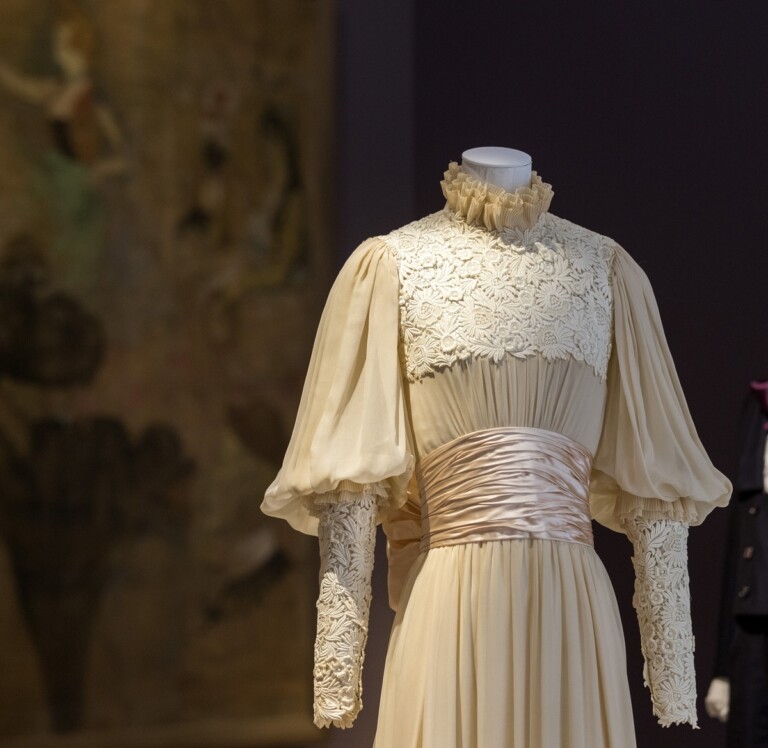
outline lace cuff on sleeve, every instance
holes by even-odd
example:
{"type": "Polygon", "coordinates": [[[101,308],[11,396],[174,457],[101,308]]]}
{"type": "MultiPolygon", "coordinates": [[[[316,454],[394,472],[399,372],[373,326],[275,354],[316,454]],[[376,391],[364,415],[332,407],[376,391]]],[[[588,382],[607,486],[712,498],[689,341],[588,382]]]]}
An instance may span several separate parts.
{"type": "Polygon", "coordinates": [[[321,560],[314,673],[314,722],[319,727],[350,727],[362,707],[362,672],[371,597],[371,577],[373,565],[377,503],[374,493],[366,490],[360,493],[356,501],[345,500],[328,502],[315,506],[314,511],[319,518],[319,537],[321,560]]]}
{"type": "Polygon", "coordinates": [[[634,549],[633,561],[636,577],[633,604],[636,610],[641,634],[641,644],[645,662],[644,672],[645,684],[650,690],[654,713],[662,726],[684,723],[697,727],[694,647],[690,611],[689,579],[687,565],[687,525],[681,522],[661,519],[652,520],[637,516],[624,519],[624,526],[634,549]]]}

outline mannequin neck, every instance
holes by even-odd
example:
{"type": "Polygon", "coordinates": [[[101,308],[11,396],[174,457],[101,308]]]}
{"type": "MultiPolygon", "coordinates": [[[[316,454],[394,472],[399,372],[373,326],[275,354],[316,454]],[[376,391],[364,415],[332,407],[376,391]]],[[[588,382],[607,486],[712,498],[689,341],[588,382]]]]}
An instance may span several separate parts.
{"type": "Polygon", "coordinates": [[[476,178],[484,182],[495,185],[508,192],[531,186],[532,159],[528,154],[514,149],[498,147],[481,147],[467,150],[462,155],[462,168],[476,178]]]}

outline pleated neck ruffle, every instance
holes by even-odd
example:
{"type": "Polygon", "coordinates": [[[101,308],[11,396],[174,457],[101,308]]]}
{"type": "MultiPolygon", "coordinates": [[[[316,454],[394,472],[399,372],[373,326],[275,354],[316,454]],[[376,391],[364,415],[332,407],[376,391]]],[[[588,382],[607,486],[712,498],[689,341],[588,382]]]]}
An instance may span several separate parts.
{"type": "Polygon", "coordinates": [[[451,162],[440,185],[447,202],[446,207],[456,213],[468,223],[484,227],[492,231],[503,231],[513,229],[525,230],[535,225],[543,213],[548,210],[554,193],[551,185],[542,181],[536,172],[532,172],[531,185],[511,192],[483,181],[469,174],[457,162],[451,162]]]}

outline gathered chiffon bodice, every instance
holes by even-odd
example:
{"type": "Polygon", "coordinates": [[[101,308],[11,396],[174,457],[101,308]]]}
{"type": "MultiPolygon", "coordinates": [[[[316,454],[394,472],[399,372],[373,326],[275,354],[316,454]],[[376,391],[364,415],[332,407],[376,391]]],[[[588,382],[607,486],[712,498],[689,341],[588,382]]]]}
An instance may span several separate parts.
{"type": "Polygon", "coordinates": [[[446,443],[464,434],[482,430],[503,427],[528,427],[557,432],[584,446],[591,454],[595,455],[601,435],[607,392],[606,383],[600,381],[591,367],[572,359],[547,361],[539,355],[522,359],[505,359],[497,364],[487,359],[471,359],[427,378],[406,385],[413,432],[413,444],[416,457],[426,455],[446,443]]]}

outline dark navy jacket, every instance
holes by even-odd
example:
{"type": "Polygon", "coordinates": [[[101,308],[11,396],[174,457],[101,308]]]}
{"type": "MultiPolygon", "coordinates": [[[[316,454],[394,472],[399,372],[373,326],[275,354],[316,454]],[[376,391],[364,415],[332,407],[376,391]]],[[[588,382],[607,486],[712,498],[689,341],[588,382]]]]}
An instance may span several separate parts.
{"type": "Polygon", "coordinates": [[[763,472],[767,433],[766,419],[755,397],[750,394],[745,403],[740,428],[740,460],[729,510],[729,527],[720,615],[720,626],[714,676],[729,677],[728,660],[736,616],[768,616],[768,496],[765,492],[763,472]]]}

